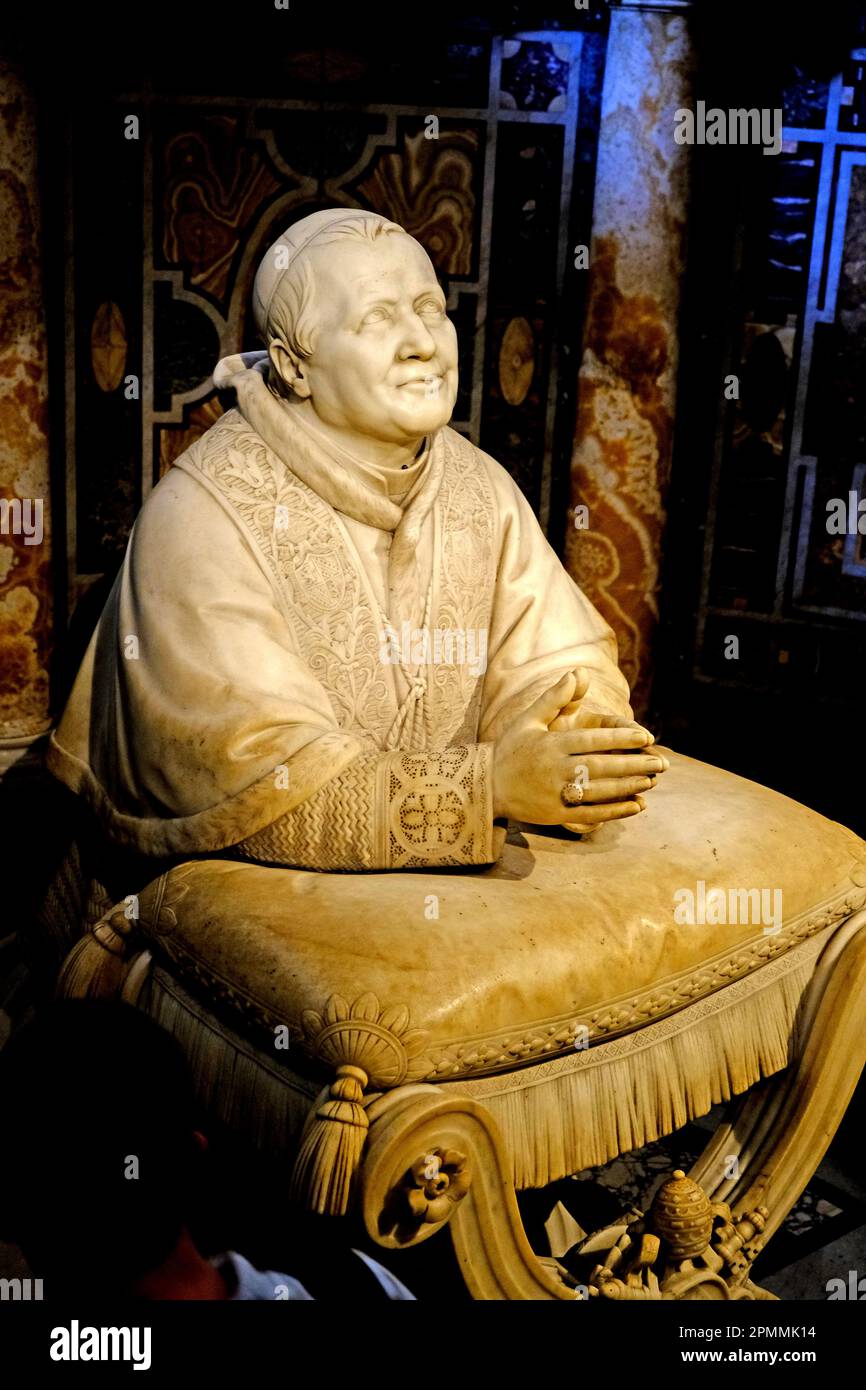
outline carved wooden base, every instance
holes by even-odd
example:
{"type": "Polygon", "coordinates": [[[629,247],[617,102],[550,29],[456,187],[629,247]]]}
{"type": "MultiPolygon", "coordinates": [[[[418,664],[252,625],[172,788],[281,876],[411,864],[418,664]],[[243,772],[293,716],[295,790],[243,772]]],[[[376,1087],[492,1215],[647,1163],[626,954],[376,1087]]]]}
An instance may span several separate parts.
{"type": "Polygon", "coordinates": [[[859,913],[834,935],[821,957],[797,1024],[801,1042],[796,1063],[736,1101],[688,1176],[679,1173],[662,1186],[648,1213],[627,1212],[622,1222],[586,1237],[571,1254],[587,1268],[583,1283],[557,1261],[536,1257],[523,1229],[503,1142],[489,1113],[475,1101],[435,1086],[411,1084],[377,1097],[366,1108],[371,1129],[360,1171],[360,1199],[367,1231],[378,1244],[393,1248],[416,1244],[448,1224],[461,1273],[473,1298],[481,1300],[611,1299],[616,1300],[773,1299],[749,1279],[752,1263],[786,1216],[816,1170],[847,1107],[866,1058],[866,1034],[860,1025],[866,978],[866,913],[859,913]]]}

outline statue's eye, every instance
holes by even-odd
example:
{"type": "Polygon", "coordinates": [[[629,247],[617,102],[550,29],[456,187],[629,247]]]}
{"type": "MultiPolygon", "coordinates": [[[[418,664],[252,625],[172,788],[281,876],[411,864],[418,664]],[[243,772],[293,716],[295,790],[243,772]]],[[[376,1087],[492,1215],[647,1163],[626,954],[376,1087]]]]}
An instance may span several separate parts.
{"type": "Polygon", "coordinates": [[[388,316],[388,310],[383,306],[376,306],[366,313],[362,320],[362,326],[380,323],[386,320],[388,316]]]}
{"type": "Polygon", "coordinates": [[[432,298],[422,302],[418,307],[419,314],[435,316],[441,316],[445,313],[444,308],[438,300],[432,298]]]}

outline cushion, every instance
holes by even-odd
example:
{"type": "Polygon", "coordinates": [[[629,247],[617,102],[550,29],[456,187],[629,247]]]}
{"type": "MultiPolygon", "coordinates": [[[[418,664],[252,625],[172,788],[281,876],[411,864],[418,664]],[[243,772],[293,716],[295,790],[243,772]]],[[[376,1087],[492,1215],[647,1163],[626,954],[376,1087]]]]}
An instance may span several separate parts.
{"type": "Polygon", "coordinates": [[[648,798],[647,812],[580,840],[559,829],[512,827],[499,863],[484,869],[341,875],[254,865],[225,858],[189,861],[161,876],[141,894],[138,925],[155,957],[194,994],[274,1046],[274,1029],[287,1028],[291,1055],[329,1064],[354,1063],[367,1071],[371,1086],[383,1090],[408,1081],[442,1081],[483,1077],[608,1042],[674,1014],[756,972],[848,915],[866,901],[866,844],[850,831],[781,795],[717,768],[671,753],[671,767],[648,798]]]}

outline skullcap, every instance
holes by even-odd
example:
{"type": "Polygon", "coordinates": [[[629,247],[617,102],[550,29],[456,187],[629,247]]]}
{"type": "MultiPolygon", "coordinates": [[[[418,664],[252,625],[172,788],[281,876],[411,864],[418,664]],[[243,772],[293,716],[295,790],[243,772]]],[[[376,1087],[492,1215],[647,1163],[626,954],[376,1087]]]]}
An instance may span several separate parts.
{"type": "Polygon", "coordinates": [[[317,211],[301,219],[285,231],[268,249],[261,261],[255,277],[252,300],[256,325],[263,339],[267,337],[266,328],[271,306],[281,281],[299,254],[311,244],[324,231],[334,228],[342,222],[355,220],[359,217],[374,219],[386,223],[390,220],[367,210],[342,207],[317,211]],[[278,256],[278,248],[286,248],[286,256],[278,256]]]}

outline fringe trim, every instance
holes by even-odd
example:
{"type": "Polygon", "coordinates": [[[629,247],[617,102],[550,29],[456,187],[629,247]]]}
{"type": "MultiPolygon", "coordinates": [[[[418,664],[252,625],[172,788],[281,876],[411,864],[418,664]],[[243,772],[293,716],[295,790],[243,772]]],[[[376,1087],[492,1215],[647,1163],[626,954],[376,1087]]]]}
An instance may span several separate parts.
{"type": "MultiPolygon", "coordinates": [[[[797,1012],[815,969],[815,961],[835,928],[831,927],[752,975],[648,1027],[568,1057],[490,1077],[439,1084],[443,1094],[453,1091],[485,1105],[499,1127],[512,1165],[512,1179],[517,1190],[538,1187],[608,1161],[667,1134],[788,1066],[795,1054],[797,1012]]],[[[289,1153],[303,1130],[295,1183],[300,1182],[305,1200],[320,1210],[345,1209],[366,1136],[359,1097],[333,1093],[293,1074],[289,1057],[284,1067],[219,1023],[164,971],[156,969],[141,1006],[177,1036],[190,1061],[202,1104],[265,1151],[289,1153]]]]}
{"type": "Polygon", "coordinates": [[[290,1194],[313,1212],[342,1216],[349,1209],[369,1125],[363,1103],[367,1074],[360,1069],[349,1065],[338,1066],[336,1080],[315,1099],[317,1087],[307,1090],[294,1074],[219,1022],[164,971],[156,968],[142,994],[140,1007],[176,1037],[186,1055],[201,1104],[231,1129],[246,1134],[260,1151],[288,1153],[300,1133],[300,1143],[291,1180],[290,1194]]]}
{"type": "Polygon", "coordinates": [[[263,1153],[286,1153],[294,1146],[322,1085],[317,1081],[305,1083],[277,1059],[292,1055],[275,1051],[273,1059],[219,1022],[162,969],[156,967],[142,993],[140,1007],[176,1037],[187,1057],[200,1103],[231,1130],[243,1134],[263,1153]]]}
{"type": "Polygon", "coordinates": [[[511,1161],[513,1183],[518,1190],[538,1187],[611,1160],[670,1133],[789,1065],[795,1049],[795,1022],[801,999],[816,966],[811,951],[806,961],[768,987],[708,1013],[694,1005],[691,1021],[679,1015],[566,1061],[570,1068],[535,1080],[524,1073],[511,1073],[497,1092],[494,1077],[468,1085],[454,1082],[454,1089],[470,1095],[488,1109],[501,1130],[511,1161]]]}

